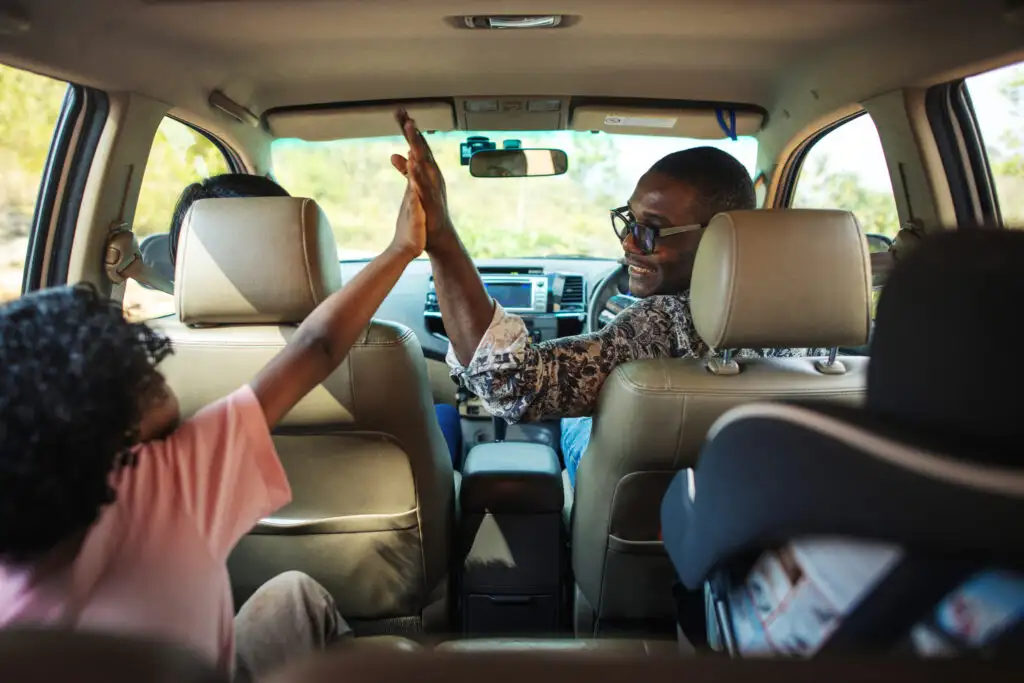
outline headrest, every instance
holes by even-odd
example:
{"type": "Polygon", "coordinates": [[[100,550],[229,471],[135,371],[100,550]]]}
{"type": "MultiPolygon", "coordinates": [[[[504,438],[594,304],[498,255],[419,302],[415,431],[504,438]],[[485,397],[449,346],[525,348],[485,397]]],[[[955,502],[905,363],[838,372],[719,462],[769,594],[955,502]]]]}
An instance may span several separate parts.
{"type": "Polygon", "coordinates": [[[770,209],[725,212],[715,216],[705,231],[696,254],[691,284],[691,308],[696,332],[713,349],[859,346],[867,342],[870,326],[871,280],[868,245],[856,218],[850,212],[834,210],[770,209]]]}
{"type": "Polygon", "coordinates": [[[1012,392],[1024,382],[1024,364],[1014,360],[1013,350],[1020,330],[1017,304],[1024,296],[1024,232],[1001,229],[959,229],[930,235],[900,261],[890,276],[878,304],[867,390],[867,409],[902,422],[967,438],[987,452],[1002,452],[1005,461],[1020,465],[1019,445],[1024,436],[1019,400],[996,398],[1002,392],[1012,392]]]}
{"type": "Polygon", "coordinates": [[[342,286],[335,238],[326,218],[314,200],[290,197],[202,199],[193,205],[186,217],[180,238],[175,275],[177,316],[186,324],[296,323],[301,321],[321,302],[342,286]]]}

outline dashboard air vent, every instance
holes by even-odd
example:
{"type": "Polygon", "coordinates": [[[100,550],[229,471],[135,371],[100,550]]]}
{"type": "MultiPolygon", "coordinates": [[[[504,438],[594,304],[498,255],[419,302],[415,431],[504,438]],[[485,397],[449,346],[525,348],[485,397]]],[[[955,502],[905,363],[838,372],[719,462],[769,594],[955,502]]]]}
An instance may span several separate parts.
{"type": "Polygon", "coordinates": [[[584,281],[582,276],[575,275],[571,275],[566,277],[562,293],[561,302],[562,306],[576,304],[581,306],[584,302],[584,281]]]}

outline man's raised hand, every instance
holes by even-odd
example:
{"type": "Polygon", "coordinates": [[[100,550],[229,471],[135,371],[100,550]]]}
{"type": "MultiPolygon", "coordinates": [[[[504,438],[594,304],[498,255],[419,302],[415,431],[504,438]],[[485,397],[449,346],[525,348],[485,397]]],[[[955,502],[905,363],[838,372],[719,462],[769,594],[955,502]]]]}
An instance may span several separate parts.
{"type": "Polygon", "coordinates": [[[409,180],[419,198],[426,217],[426,249],[430,250],[432,242],[445,232],[453,231],[448,211],[445,183],[441,172],[424,137],[406,111],[401,109],[396,112],[396,119],[410,148],[408,159],[397,154],[391,156],[392,165],[409,180]]]}

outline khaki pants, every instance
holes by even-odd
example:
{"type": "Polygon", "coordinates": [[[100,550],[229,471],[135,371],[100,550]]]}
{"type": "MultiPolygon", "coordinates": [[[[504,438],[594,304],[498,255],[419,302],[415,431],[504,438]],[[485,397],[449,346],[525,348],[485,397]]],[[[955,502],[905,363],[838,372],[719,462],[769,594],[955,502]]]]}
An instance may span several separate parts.
{"type": "Polygon", "coordinates": [[[333,598],[326,589],[305,573],[290,571],[274,577],[259,588],[244,604],[235,618],[236,664],[235,681],[254,681],[285,664],[323,650],[339,640],[353,638],[352,630],[339,613],[333,598]]]}

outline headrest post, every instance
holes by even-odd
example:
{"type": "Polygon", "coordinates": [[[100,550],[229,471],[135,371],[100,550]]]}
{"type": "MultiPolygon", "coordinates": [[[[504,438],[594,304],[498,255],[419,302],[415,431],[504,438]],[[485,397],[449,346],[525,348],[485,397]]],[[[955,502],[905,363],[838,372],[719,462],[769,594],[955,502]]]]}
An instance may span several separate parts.
{"type": "Polygon", "coordinates": [[[816,370],[822,374],[829,375],[840,375],[845,374],[847,370],[845,364],[837,360],[838,351],[838,347],[831,347],[827,361],[816,360],[814,364],[816,370]]]}
{"type": "Polygon", "coordinates": [[[717,356],[713,349],[710,353],[706,366],[707,370],[715,375],[726,376],[736,375],[740,373],[740,367],[738,363],[732,359],[732,349],[726,349],[722,351],[721,357],[717,356]]]}

